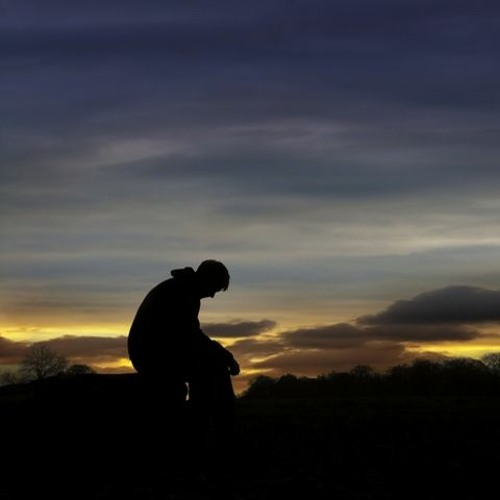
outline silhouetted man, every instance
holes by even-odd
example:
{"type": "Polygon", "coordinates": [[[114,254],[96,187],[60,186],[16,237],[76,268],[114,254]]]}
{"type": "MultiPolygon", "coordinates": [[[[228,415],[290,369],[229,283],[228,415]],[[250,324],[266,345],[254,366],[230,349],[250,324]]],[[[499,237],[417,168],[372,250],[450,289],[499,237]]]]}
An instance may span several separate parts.
{"type": "Polygon", "coordinates": [[[211,339],[202,331],[198,318],[201,299],[214,296],[217,292],[228,289],[230,276],[226,267],[220,262],[213,260],[204,260],[196,270],[190,267],[171,271],[172,277],[158,284],[145,297],[138,310],[131,326],[128,338],[128,351],[131,362],[152,394],[153,399],[174,403],[182,404],[187,395],[186,382],[189,387],[189,399],[200,425],[212,423],[216,434],[231,426],[234,400],[234,394],[230,376],[239,374],[239,365],[229,351],[211,339]]]}

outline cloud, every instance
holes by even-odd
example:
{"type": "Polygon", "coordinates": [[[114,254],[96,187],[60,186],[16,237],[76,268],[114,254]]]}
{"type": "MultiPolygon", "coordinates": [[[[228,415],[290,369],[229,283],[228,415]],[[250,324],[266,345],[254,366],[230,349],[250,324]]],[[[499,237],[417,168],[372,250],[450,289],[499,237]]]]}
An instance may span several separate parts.
{"type": "Polygon", "coordinates": [[[478,330],[464,325],[434,324],[421,324],[417,325],[411,324],[385,324],[378,326],[369,326],[358,324],[341,323],[332,325],[322,325],[315,327],[284,332],[282,336],[284,343],[292,348],[305,349],[349,349],[367,346],[368,342],[379,341],[391,341],[397,343],[408,343],[459,342],[473,340],[483,336],[478,330]]]}
{"type": "Polygon", "coordinates": [[[270,330],[276,326],[276,322],[264,319],[260,321],[235,321],[227,323],[211,323],[203,325],[203,329],[210,337],[225,338],[252,337],[270,330]]]}
{"type": "Polygon", "coordinates": [[[415,354],[407,352],[401,344],[388,342],[386,343],[375,343],[371,345],[357,348],[349,348],[338,350],[323,350],[289,351],[254,363],[253,368],[265,371],[272,376],[276,376],[288,373],[307,376],[312,376],[329,373],[333,371],[347,371],[359,364],[368,365],[381,370],[405,362],[414,358],[415,354]]]}
{"type": "Polygon", "coordinates": [[[252,368],[265,370],[274,375],[289,373],[312,375],[335,370],[347,370],[358,364],[366,364],[381,370],[420,357],[439,357],[444,355],[432,352],[432,345],[448,343],[465,343],[492,336],[469,324],[495,320],[498,316],[498,300],[500,295],[496,292],[474,287],[455,286],[426,292],[408,301],[397,301],[379,314],[361,317],[354,323],[342,323],[305,328],[280,332],[281,343],[276,350],[263,351],[265,359],[247,359],[252,368]]]}
{"type": "Polygon", "coordinates": [[[411,299],[398,301],[389,306],[386,310],[376,314],[362,317],[358,319],[358,324],[371,325],[413,324],[417,325],[451,323],[475,323],[496,322],[500,320],[500,291],[468,286],[451,286],[423,293],[411,299]]]}
{"type": "Polygon", "coordinates": [[[55,352],[66,357],[73,362],[80,362],[84,361],[90,364],[98,362],[114,361],[128,357],[127,350],[127,340],[126,336],[116,337],[78,336],[72,336],[68,335],[49,340],[44,343],[55,352]]]}
{"type": "Polygon", "coordinates": [[[249,363],[249,367],[253,358],[262,358],[272,356],[284,352],[287,348],[286,344],[282,341],[280,337],[275,337],[258,340],[254,338],[240,340],[231,345],[229,349],[235,356],[239,360],[243,360],[249,363]]]}
{"type": "Polygon", "coordinates": [[[0,337],[0,364],[19,364],[28,352],[30,346],[40,344],[44,344],[52,351],[67,358],[70,363],[86,364],[115,362],[128,357],[126,345],[126,337],[71,336],[66,336],[58,337],[41,342],[13,341],[4,337],[0,337]]]}
{"type": "Polygon", "coordinates": [[[18,342],[10,340],[0,335],[0,365],[4,365],[17,364],[22,360],[27,353],[27,344],[23,342],[18,342]]]}
{"type": "Polygon", "coordinates": [[[370,339],[365,335],[363,330],[353,325],[346,323],[340,324],[328,325],[285,332],[282,336],[285,343],[293,348],[318,349],[350,349],[363,346],[370,339]]]}
{"type": "Polygon", "coordinates": [[[362,330],[369,338],[383,340],[390,340],[396,342],[411,342],[419,344],[442,342],[465,342],[477,339],[483,336],[478,330],[464,325],[450,325],[448,324],[434,325],[423,324],[417,325],[396,324],[396,325],[389,324],[375,327],[362,328],[362,330]]]}

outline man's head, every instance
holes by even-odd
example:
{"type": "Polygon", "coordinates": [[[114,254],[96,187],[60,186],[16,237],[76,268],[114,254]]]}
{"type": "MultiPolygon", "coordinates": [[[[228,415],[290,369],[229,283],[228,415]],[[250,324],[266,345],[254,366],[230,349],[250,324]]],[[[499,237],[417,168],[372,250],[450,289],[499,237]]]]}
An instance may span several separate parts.
{"type": "Polygon", "coordinates": [[[228,270],[221,262],[214,260],[205,260],[197,267],[196,274],[198,278],[200,289],[200,298],[209,297],[214,297],[214,294],[222,290],[227,290],[230,278],[228,270]]]}

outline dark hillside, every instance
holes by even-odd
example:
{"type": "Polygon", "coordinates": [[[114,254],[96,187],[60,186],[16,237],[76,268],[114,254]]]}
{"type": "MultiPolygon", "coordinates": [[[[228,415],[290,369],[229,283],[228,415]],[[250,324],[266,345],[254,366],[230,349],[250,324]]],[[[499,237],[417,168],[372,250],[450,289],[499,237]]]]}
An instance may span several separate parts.
{"type": "Polygon", "coordinates": [[[487,397],[407,397],[362,397],[322,399],[258,399],[241,402],[241,416],[243,429],[239,444],[261,457],[256,462],[247,464],[247,470],[254,470],[255,488],[275,488],[276,498],[280,489],[289,498],[297,498],[306,493],[309,498],[382,498],[450,498],[461,495],[471,498],[493,486],[500,448],[500,399],[487,397]]]}
{"type": "Polygon", "coordinates": [[[152,440],[150,415],[142,405],[138,382],[134,375],[120,376],[87,375],[82,378],[44,381],[38,384],[0,388],[0,406],[4,443],[2,456],[4,476],[0,489],[0,499],[35,498],[80,498],[91,499],[128,498],[203,499],[207,498],[272,499],[405,499],[482,498],[495,485],[500,446],[500,398],[489,389],[477,393],[441,390],[422,394],[420,389],[413,392],[375,390],[371,377],[359,382],[351,395],[346,388],[338,392],[313,390],[315,381],[325,385],[328,377],[307,380],[289,376],[281,381],[283,391],[269,391],[278,381],[267,379],[257,383],[268,387],[264,393],[254,390],[238,400],[234,449],[217,454],[210,440],[183,457],[175,447],[175,437],[188,433],[189,407],[184,409],[182,423],[173,428],[168,426],[169,412],[165,412],[165,437],[152,440]],[[201,457],[201,467],[194,469],[192,464],[201,457]],[[309,384],[309,391],[304,390],[303,384],[309,384]],[[177,459],[177,470],[171,463],[177,459]]]}

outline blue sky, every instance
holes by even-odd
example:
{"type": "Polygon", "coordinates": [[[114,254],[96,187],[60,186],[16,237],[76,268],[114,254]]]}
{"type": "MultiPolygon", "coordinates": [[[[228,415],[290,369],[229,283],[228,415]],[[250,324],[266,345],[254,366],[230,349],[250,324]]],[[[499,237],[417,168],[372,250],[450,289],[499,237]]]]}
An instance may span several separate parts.
{"type": "MultiPolygon", "coordinates": [[[[230,290],[203,304],[201,320],[216,335],[211,325],[238,327],[239,336],[221,337],[242,356],[248,376],[255,370],[319,373],[366,362],[383,367],[421,354],[481,353],[496,346],[494,318],[479,324],[490,340],[464,337],[459,331],[454,342],[435,335],[434,341],[374,341],[350,351],[326,348],[342,324],[355,336],[359,334],[358,318],[383,312],[394,303],[442,289],[454,301],[458,285],[473,295],[478,289],[495,294],[498,288],[500,235],[499,102],[500,7],[493,1],[428,0],[256,1],[128,1],[0,1],[0,221],[2,232],[0,260],[0,324],[5,366],[16,361],[8,353],[30,342],[71,336],[75,347],[66,352],[97,364],[96,341],[116,342],[118,350],[141,297],[174,267],[195,266],[207,257],[224,261],[232,275],[230,290]],[[298,330],[305,336],[324,331],[324,349],[290,346],[283,340],[298,330]]],[[[477,321],[462,321],[461,328],[476,328],[477,321]]]]}

